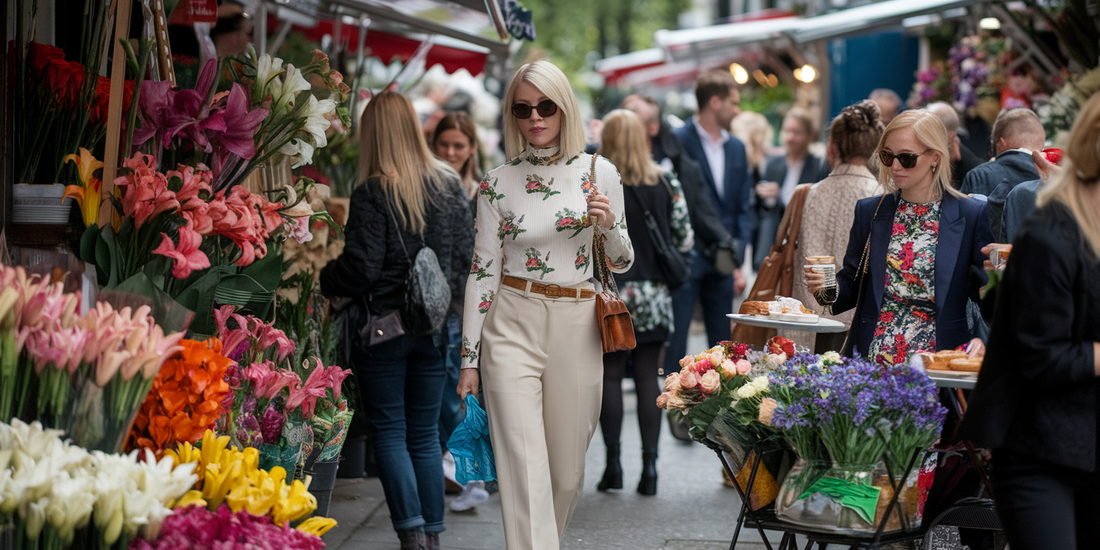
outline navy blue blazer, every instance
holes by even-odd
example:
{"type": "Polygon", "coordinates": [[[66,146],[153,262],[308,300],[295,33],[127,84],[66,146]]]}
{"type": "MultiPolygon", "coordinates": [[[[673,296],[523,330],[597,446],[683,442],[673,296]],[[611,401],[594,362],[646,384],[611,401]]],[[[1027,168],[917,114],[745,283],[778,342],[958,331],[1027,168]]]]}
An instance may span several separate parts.
{"type": "Polygon", "coordinates": [[[674,132],[687,155],[700,164],[713,204],[718,205],[718,210],[723,224],[728,232],[740,241],[742,247],[752,242],[753,231],[755,224],[755,216],[752,205],[751,193],[754,183],[750,174],[745,148],[742,142],[733,136],[724,144],[725,154],[725,171],[722,196],[719,198],[715,181],[695,125],[691,120],[674,132]]]}
{"type": "MultiPolygon", "coordinates": [[[[968,327],[967,316],[968,298],[978,301],[978,289],[988,281],[982,266],[985,258],[980,249],[992,241],[986,202],[967,197],[959,198],[946,192],[942,199],[935,264],[934,300],[936,309],[936,349],[953,349],[969,341],[974,335],[968,327]]],[[[900,194],[895,193],[863,199],[858,202],[842,269],[837,275],[838,297],[832,308],[834,314],[856,308],[859,283],[856,274],[870,232],[871,237],[868,266],[870,277],[863,282],[863,297],[854,316],[848,348],[843,351],[849,356],[853,350],[867,356],[883,302],[886,279],[886,256],[892,233],[894,217],[900,194]],[[881,197],[882,203],[875,215],[881,197]]]]}

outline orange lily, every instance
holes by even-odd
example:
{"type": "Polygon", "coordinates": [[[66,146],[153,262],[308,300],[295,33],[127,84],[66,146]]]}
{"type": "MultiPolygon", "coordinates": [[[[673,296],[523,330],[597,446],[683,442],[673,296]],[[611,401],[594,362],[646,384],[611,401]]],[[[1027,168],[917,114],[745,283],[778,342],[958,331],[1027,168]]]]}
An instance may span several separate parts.
{"type": "Polygon", "coordinates": [[[64,162],[73,161],[77,166],[80,181],[82,185],[68,185],[63,198],[74,197],[80,205],[82,218],[86,227],[98,223],[101,200],[102,184],[101,180],[92,176],[94,171],[104,166],[103,162],[96,159],[89,150],[81,147],[79,157],[74,154],[69,154],[64,158],[64,162]]]}

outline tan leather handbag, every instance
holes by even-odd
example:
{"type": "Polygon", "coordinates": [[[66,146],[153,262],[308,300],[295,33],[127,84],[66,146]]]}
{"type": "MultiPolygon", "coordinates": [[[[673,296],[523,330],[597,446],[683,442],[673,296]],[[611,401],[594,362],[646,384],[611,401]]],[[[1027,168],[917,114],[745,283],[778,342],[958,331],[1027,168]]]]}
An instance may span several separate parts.
{"type": "MultiPolygon", "coordinates": [[[[593,247],[592,252],[602,286],[602,291],[595,296],[597,321],[600,329],[604,353],[634,349],[636,345],[636,341],[630,313],[620,296],[613,275],[610,270],[604,244],[605,236],[593,225],[593,247]]],[[[590,177],[594,190],[596,178],[596,162],[598,155],[593,155],[590,177]]]]}
{"type": "MultiPolygon", "coordinates": [[[[785,211],[777,231],[775,241],[759,269],[754,284],[747,297],[746,301],[773,301],[776,295],[790,297],[792,292],[795,264],[794,257],[805,198],[813,184],[802,184],[797,187],[785,211]]],[[[775,334],[775,329],[735,324],[731,336],[734,341],[755,346],[761,350],[769,338],[775,334]]]]}

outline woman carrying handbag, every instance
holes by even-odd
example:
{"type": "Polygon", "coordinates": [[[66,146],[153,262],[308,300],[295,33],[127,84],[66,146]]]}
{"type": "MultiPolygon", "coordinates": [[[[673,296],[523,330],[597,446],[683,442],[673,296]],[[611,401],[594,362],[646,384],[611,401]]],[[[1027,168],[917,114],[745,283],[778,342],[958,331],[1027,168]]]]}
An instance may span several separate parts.
{"type": "Polygon", "coordinates": [[[601,401],[603,344],[597,318],[595,271],[601,261],[620,274],[630,268],[634,255],[623,215],[623,191],[613,164],[584,154],[585,140],[579,107],[565,74],[546,60],[523,65],[512,78],[504,97],[504,139],[508,163],[490,171],[480,185],[477,205],[475,250],[467,284],[463,332],[463,365],[458,388],[459,396],[477,392],[480,367],[499,484],[506,546],[511,550],[556,549],[582,493],[586,450],[596,427],[601,401]],[[604,240],[605,255],[593,254],[594,238],[604,240]]]}
{"type": "Polygon", "coordinates": [[[607,467],[597,488],[602,491],[623,488],[623,473],[620,461],[620,439],[623,416],[623,380],[628,360],[632,362],[637,400],[637,413],[641,433],[643,466],[637,492],[644,495],[655,495],[657,487],[657,451],[662,412],[654,403],[663,388],[658,378],[661,355],[673,325],[672,290],[682,284],[690,273],[681,253],[690,252],[694,244],[694,234],[679,182],[670,174],[662,174],[659,166],[653,163],[646,142],[645,129],[639,117],[629,110],[618,109],[605,116],[599,153],[607,157],[618,168],[624,185],[625,213],[635,254],[634,265],[626,273],[614,277],[633,322],[637,346],[633,349],[604,354],[604,384],[600,423],[606,449],[607,467]],[[679,268],[665,264],[680,262],[679,268]]]}
{"type": "MultiPolygon", "coordinates": [[[[351,335],[350,360],[359,383],[363,413],[369,428],[390,515],[403,550],[438,550],[440,532],[444,531],[444,485],[438,425],[445,375],[441,326],[421,328],[424,313],[409,303],[418,301],[415,288],[410,292],[410,274],[416,274],[430,248],[442,276],[430,281],[460,291],[472,245],[472,218],[457,176],[449,166],[431,156],[410,101],[398,93],[384,92],[371,99],[362,116],[359,159],[360,183],[351,197],[344,252],[321,271],[321,290],[327,297],[354,297],[345,319],[351,335]]],[[[423,291],[439,293],[447,288],[431,288],[423,291]]],[[[445,314],[446,300],[441,300],[443,309],[434,313],[445,314]]]]}

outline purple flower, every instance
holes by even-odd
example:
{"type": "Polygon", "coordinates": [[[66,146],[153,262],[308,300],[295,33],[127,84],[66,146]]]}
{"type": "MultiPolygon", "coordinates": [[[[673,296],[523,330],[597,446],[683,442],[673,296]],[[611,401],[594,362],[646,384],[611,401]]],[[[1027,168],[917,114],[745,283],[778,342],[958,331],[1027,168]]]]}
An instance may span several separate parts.
{"type": "Polygon", "coordinates": [[[176,510],[165,519],[158,538],[151,542],[141,538],[134,538],[129,546],[133,550],[172,550],[201,549],[242,550],[258,548],[276,548],[294,550],[319,550],[325,546],[321,538],[292,528],[288,525],[280,526],[272,525],[268,516],[253,516],[244,510],[234,513],[224,504],[214,513],[196,505],[176,510]]]}
{"type": "Polygon", "coordinates": [[[277,404],[273,403],[264,413],[261,419],[260,426],[264,443],[278,445],[281,437],[286,418],[279,410],[277,404]]]}

